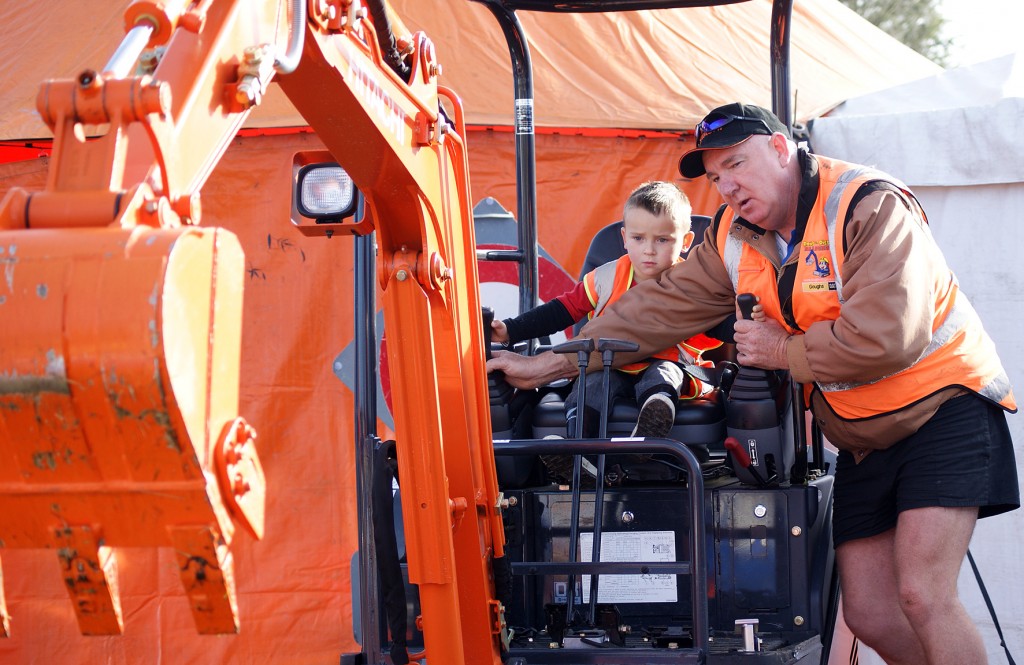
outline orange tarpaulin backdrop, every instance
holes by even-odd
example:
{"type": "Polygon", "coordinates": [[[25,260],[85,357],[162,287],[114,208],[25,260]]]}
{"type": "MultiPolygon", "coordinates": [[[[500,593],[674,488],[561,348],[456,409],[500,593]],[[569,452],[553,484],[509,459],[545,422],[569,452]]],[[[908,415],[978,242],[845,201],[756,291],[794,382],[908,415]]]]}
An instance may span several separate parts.
{"type": "MultiPolygon", "coordinates": [[[[237,138],[202,192],[204,224],[224,226],[238,235],[247,255],[242,361],[242,414],[259,430],[257,446],[267,478],[267,536],[259,542],[240,531],[233,542],[241,632],[232,636],[197,636],[171,551],[138,549],[117,550],[126,631],[122,637],[81,637],[53,551],[0,549],[12,637],[0,640],[0,663],[334,663],[341,652],[354,650],[349,566],[356,547],[352,410],[352,394],[340,377],[351,371],[342,360],[352,341],[352,239],[305,238],[288,223],[292,153],[321,146],[314,135],[298,133],[237,138]]],[[[689,139],[616,130],[685,130],[709,107],[736,98],[768,104],[767,36],[771,2],[757,1],[710,10],[578,16],[523,15],[536,69],[539,243],[554,260],[575,276],[594,231],[617,218],[626,193],[645,179],[679,179],[674,167],[689,139]]],[[[435,42],[444,70],[443,82],[461,93],[466,106],[473,201],[492,195],[515,213],[514,136],[509,130],[513,89],[506,49],[488,11],[477,3],[397,0],[393,4],[411,29],[425,29],[435,42]]],[[[85,66],[101,67],[122,37],[120,11],[106,0],[0,5],[5,38],[0,45],[0,153],[49,136],[34,110],[34,96],[43,77],[72,76],[85,66]]],[[[853,95],[932,73],[936,68],[874,30],[833,0],[803,0],[796,6],[793,29],[795,106],[801,121],[853,95]]],[[[43,187],[47,158],[0,164],[0,193],[14,185],[35,189],[43,187]]],[[[286,127],[302,124],[275,88],[248,127],[286,127]]],[[[718,202],[702,182],[683,183],[698,212],[710,213],[718,202]]]]}

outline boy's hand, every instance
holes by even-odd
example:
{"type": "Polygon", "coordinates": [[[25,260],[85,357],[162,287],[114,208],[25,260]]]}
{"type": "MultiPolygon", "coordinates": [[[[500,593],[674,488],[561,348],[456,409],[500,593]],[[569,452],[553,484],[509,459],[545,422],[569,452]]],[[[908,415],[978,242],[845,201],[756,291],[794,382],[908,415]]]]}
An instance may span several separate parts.
{"type": "MultiPolygon", "coordinates": [[[[755,297],[755,304],[751,310],[751,316],[749,320],[757,322],[762,322],[766,320],[766,316],[763,307],[761,306],[759,297],[755,297]]],[[[737,321],[744,320],[744,313],[742,312],[737,298],[736,311],[736,317],[737,321]]]]}
{"type": "Polygon", "coordinates": [[[492,331],[491,340],[496,343],[505,344],[509,342],[507,327],[500,319],[494,319],[491,323],[491,327],[492,331]]]}

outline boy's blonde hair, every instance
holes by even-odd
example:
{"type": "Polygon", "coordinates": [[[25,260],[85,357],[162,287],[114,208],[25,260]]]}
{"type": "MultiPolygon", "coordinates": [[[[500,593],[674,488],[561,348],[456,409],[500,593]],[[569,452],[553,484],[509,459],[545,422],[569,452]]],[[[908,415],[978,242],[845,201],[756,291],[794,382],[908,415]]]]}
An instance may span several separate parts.
{"type": "Polygon", "coordinates": [[[692,208],[688,198],[674,183],[663,181],[650,181],[642,184],[632,191],[624,206],[623,215],[631,209],[641,209],[657,216],[667,214],[672,220],[680,234],[684,235],[690,231],[692,208]]]}

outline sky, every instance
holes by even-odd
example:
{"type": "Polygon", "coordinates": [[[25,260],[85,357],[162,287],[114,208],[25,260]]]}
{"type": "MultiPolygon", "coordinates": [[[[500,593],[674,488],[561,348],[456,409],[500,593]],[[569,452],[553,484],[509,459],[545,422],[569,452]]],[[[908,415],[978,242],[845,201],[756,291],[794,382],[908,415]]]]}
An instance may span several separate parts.
{"type": "Polygon", "coordinates": [[[1020,0],[941,0],[940,8],[947,21],[944,35],[954,39],[948,66],[961,66],[979,62],[1024,49],[1024,36],[1020,27],[1024,24],[1024,3],[1020,0]]]}

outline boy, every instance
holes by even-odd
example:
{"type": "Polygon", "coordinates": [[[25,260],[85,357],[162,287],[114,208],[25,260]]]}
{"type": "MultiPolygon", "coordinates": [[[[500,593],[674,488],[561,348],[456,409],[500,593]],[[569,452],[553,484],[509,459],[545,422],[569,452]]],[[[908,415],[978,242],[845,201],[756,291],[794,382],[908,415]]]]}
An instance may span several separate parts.
{"type": "MultiPolygon", "coordinates": [[[[677,186],[668,182],[654,181],[642,184],[631,193],[624,207],[622,236],[626,254],[593,270],[572,290],[515,318],[492,321],[492,340],[507,345],[563,330],[586,317],[600,316],[605,307],[637,283],[656,279],[671,266],[682,260],[679,253],[689,248],[694,236],[690,228],[691,205],[677,186]]],[[[609,394],[612,401],[619,396],[634,395],[641,406],[633,437],[665,437],[673,427],[678,398],[691,399],[705,393],[707,388],[684,371],[684,366],[700,364],[702,352],[721,346],[721,342],[701,334],[644,361],[627,365],[611,372],[609,379],[609,394]]],[[[596,436],[603,396],[601,372],[587,375],[584,436],[596,436]]],[[[566,401],[567,433],[574,437],[579,387],[575,383],[566,401]]]]}

